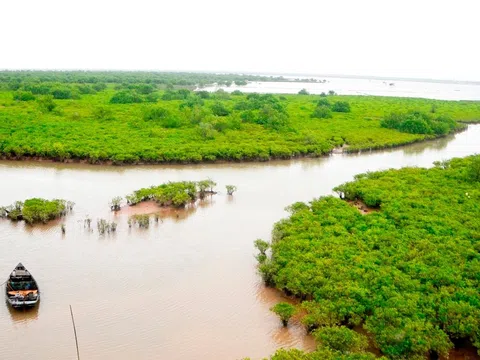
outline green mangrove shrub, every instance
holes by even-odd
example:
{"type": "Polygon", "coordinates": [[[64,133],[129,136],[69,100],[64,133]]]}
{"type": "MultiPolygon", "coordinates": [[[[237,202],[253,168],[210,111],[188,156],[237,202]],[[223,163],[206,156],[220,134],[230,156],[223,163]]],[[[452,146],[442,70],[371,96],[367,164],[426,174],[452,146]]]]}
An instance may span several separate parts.
{"type": "Polygon", "coordinates": [[[131,194],[126,196],[127,203],[130,205],[134,205],[140,202],[151,200],[155,201],[158,205],[163,206],[184,207],[189,203],[196,201],[199,197],[203,198],[207,192],[211,193],[215,193],[213,189],[216,184],[213,180],[208,179],[197,182],[192,181],[170,182],[156,186],[152,186],[148,188],[143,188],[135,191],[131,194]]]}
{"type": "Polygon", "coordinates": [[[226,185],[227,196],[228,195],[233,195],[233,194],[237,189],[238,188],[234,185],[226,185]]]}
{"type": "Polygon", "coordinates": [[[27,223],[32,224],[39,222],[46,223],[50,220],[58,218],[65,215],[73,209],[74,203],[69,201],[59,199],[49,200],[38,198],[31,198],[33,199],[28,199],[23,202],[18,201],[11,205],[10,206],[2,207],[1,215],[15,221],[23,220],[27,223]]]}
{"type": "Polygon", "coordinates": [[[480,326],[480,279],[478,275],[480,268],[480,182],[473,180],[470,168],[480,163],[478,155],[440,162],[433,168],[412,168],[394,169],[357,175],[353,181],[337,186],[334,190],[342,195],[345,200],[330,196],[319,197],[308,203],[297,203],[289,207],[291,216],[276,223],[272,232],[271,254],[260,261],[258,269],[265,283],[300,299],[303,312],[302,321],[322,345],[318,349],[328,348],[332,352],[350,355],[365,348],[365,341],[346,329],[358,326],[369,332],[376,347],[388,358],[421,359],[428,353],[447,357],[455,339],[468,339],[475,347],[480,348],[478,333],[480,326]],[[380,210],[364,215],[346,201],[360,200],[368,204],[378,206],[380,210]]]}
{"type": "Polygon", "coordinates": [[[273,306],[270,310],[279,316],[280,319],[283,325],[283,326],[287,326],[288,322],[295,312],[295,310],[296,310],[294,306],[288,303],[282,302],[280,302],[273,306]]]}
{"type": "Polygon", "coordinates": [[[434,116],[425,112],[415,111],[408,111],[410,112],[392,113],[384,117],[380,125],[385,128],[394,129],[402,132],[415,134],[438,135],[445,135],[461,127],[458,123],[448,116],[444,115],[434,116]]]}
{"type": "Polygon", "coordinates": [[[124,199],[120,196],[116,196],[118,197],[114,197],[110,202],[110,204],[109,204],[112,211],[119,211],[121,208],[121,204],[123,200],[124,199]]]}
{"type": "Polygon", "coordinates": [[[337,112],[345,112],[343,113],[349,112],[351,111],[350,104],[346,101],[335,101],[331,107],[332,111],[337,112]]]}

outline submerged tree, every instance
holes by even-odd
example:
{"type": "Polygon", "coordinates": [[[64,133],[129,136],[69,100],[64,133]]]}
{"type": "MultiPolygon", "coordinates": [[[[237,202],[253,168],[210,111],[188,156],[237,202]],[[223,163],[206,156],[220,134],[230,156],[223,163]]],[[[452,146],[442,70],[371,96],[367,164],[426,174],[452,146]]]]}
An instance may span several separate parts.
{"type": "Polygon", "coordinates": [[[129,227],[133,226],[131,225],[134,224],[139,224],[137,225],[141,228],[149,228],[150,222],[150,216],[147,214],[136,214],[138,215],[133,215],[129,220],[129,227]]]}
{"type": "Polygon", "coordinates": [[[265,255],[266,252],[270,246],[271,245],[267,242],[261,239],[256,239],[254,243],[255,247],[258,249],[261,254],[265,255]]]}
{"type": "Polygon", "coordinates": [[[282,322],[283,326],[287,326],[288,322],[295,312],[295,310],[296,310],[294,306],[288,303],[282,302],[280,302],[273,306],[270,310],[277,314],[280,318],[282,322]]]}
{"type": "Polygon", "coordinates": [[[117,211],[121,209],[121,203],[123,199],[122,197],[118,196],[112,199],[110,203],[110,207],[112,211],[117,211]]]}
{"type": "Polygon", "coordinates": [[[108,222],[108,221],[104,219],[100,219],[98,220],[97,221],[97,228],[100,234],[102,235],[106,233],[115,232],[117,227],[117,224],[114,222],[108,222]]]}
{"type": "Polygon", "coordinates": [[[89,230],[91,227],[91,225],[92,219],[87,215],[85,219],[84,220],[84,227],[87,227],[89,230]]]}
{"type": "Polygon", "coordinates": [[[267,242],[261,239],[257,239],[254,243],[254,246],[259,250],[259,254],[255,255],[257,260],[261,265],[260,270],[262,273],[262,267],[267,259],[266,251],[267,251],[270,246],[271,245],[267,242]]]}
{"type": "Polygon", "coordinates": [[[226,185],[227,194],[229,195],[233,195],[233,194],[237,189],[237,187],[233,185],[226,185]]]}

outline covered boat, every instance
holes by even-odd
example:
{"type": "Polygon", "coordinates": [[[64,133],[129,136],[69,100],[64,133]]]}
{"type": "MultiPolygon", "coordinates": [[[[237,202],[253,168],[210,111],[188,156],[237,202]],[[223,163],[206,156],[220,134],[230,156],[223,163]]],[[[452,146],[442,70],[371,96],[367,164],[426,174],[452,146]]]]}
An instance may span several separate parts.
{"type": "Polygon", "coordinates": [[[40,299],[40,292],[36,281],[26,268],[20,263],[19,263],[12,272],[6,283],[6,299],[9,304],[15,308],[26,307],[32,307],[36,305],[40,299]]]}

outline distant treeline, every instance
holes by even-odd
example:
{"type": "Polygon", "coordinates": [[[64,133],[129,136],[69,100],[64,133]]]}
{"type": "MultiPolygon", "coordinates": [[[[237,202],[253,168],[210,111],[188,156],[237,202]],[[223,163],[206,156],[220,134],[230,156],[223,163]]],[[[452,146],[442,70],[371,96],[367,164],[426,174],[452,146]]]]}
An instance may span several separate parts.
{"type": "Polygon", "coordinates": [[[240,85],[246,85],[248,81],[257,81],[276,82],[287,81],[318,82],[314,79],[287,79],[282,76],[268,76],[241,74],[232,73],[228,74],[206,73],[178,72],[153,72],[131,71],[33,71],[24,70],[20,71],[0,71],[0,85],[10,84],[9,89],[16,84],[34,83],[58,83],[69,84],[73,83],[86,84],[106,83],[119,84],[133,84],[140,83],[156,85],[193,86],[204,86],[216,83],[223,86],[229,86],[233,84],[240,85]]]}

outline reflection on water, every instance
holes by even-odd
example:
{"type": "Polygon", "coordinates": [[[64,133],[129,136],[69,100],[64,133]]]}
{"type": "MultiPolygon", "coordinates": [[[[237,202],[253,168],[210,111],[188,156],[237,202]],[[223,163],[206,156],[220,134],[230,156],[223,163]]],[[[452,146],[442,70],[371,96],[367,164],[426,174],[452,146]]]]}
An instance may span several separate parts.
{"type": "Polygon", "coordinates": [[[196,213],[198,209],[205,209],[215,204],[215,200],[214,195],[210,195],[202,199],[196,200],[195,202],[188,204],[183,208],[161,207],[154,201],[147,201],[131,206],[124,206],[118,211],[114,212],[116,222],[117,221],[124,221],[124,215],[126,215],[130,218],[136,215],[142,215],[144,214],[149,215],[154,219],[158,219],[159,223],[165,220],[170,220],[177,222],[184,220],[196,213]]]}
{"type": "Polygon", "coordinates": [[[425,144],[416,143],[409,146],[402,147],[404,154],[408,155],[415,154],[415,155],[420,154],[426,150],[441,150],[446,148],[449,143],[454,139],[454,135],[450,135],[443,137],[432,141],[432,140],[425,142],[425,144]]]}
{"type": "Polygon", "coordinates": [[[7,306],[9,314],[13,323],[20,324],[27,324],[32,321],[38,320],[39,308],[41,305],[41,299],[35,307],[29,308],[15,309],[11,306],[5,300],[5,305],[7,306]]]}
{"type": "Polygon", "coordinates": [[[76,358],[69,305],[74,308],[82,358],[94,360],[114,357],[119,360],[136,358],[147,359],[238,359],[246,357],[261,359],[281,347],[314,348],[313,340],[295,318],[286,330],[269,308],[279,301],[290,301],[277,291],[263,287],[256,271],[253,242],[257,238],[269,239],[273,223],[288,215],[283,209],[295,201],[309,201],[315,197],[331,194],[333,187],[350,180],[358,173],[407,166],[431,166],[434,161],[480,153],[480,125],[471,125],[467,131],[450,137],[400,148],[356,154],[335,154],[327,157],[262,163],[241,163],[122,167],[4,161],[0,163],[0,193],[1,205],[31,197],[62,198],[76,202],[73,212],[60,221],[33,227],[0,219],[0,275],[7,276],[18,262],[22,262],[34,275],[42,291],[41,309],[36,313],[14,313],[6,306],[0,306],[0,359],[53,359],[76,358]],[[209,177],[216,181],[219,193],[182,210],[159,208],[154,202],[128,206],[117,212],[110,211],[109,202],[114,196],[131,193],[135,189],[169,181],[198,180],[209,177]],[[128,228],[128,217],[143,213],[152,214],[149,229],[128,228]],[[96,219],[118,222],[117,232],[100,236],[96,228],[96,219]],[[229,197],[224,190],[226,184],[235,184],[239,190],[229,197]],[[83,223],[87,216],[92,219],[90,231],[83,223]],[[60,223],[66,225],[66,234],[61,234],[60,223]],[[155,213],[163,220],[155,223],[155,213]]]}
{"type": "MultiPolygon", "coordinates": [[[[294,347],[300,344],[303,349],[309,351],[315,350],[316,345],[313,336],[309,335],[304,327],[299,320],[298,316],[295,316],[290,319],[288,327],[284,327],[276,314],[270,312],[270,317],[272,317],[276,323],[276,326],[271,330],[270,334],[273,342],[279,345],[277,347],[294,347]]],[[[257,285],[256,298],[265,306],[265,310],[270,311],[270,308],[279,302],[287,302],[293,304],[298,304],[297,300],[287,297],[279,291],[273,288],[266,287],[263,283],[259,282],[257,285]]]]}

